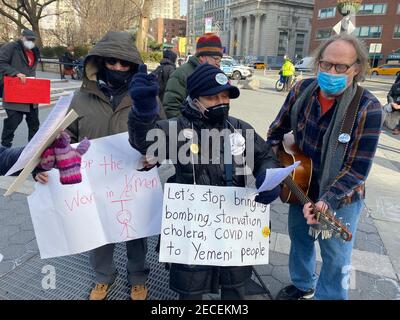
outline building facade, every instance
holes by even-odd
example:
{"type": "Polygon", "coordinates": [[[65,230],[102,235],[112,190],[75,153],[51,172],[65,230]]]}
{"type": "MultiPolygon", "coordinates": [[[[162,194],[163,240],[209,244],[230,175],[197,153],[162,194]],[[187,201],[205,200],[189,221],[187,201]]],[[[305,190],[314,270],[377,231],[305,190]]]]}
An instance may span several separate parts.
{"type": "Polygon", "coordinates": [[[169,19],[157,18],[150,21],[149,32],[154,39],[158,43],[166,43],[170,44],[173,38],[178,37],[186,37],[186,19],[169,19]]]}
{"type": "MultiPolygon", "coordinates": [[[[355,18],[355,29],[353,34],[364,40],[368,48],[375,47],[375,44],[382,44],[381,52],[375,52],[375,50],[370,50],[370,64],[374,66],[390,61],[396,61],[400,62],[400,0],[364,0],[358,13],[355,18]]],[[[312,32],[312,39],[310,45],[310,51],[315,50],[322,41],[330,37],[334,32],[332,28],[344,17],[336,9],[337,0],[316,0],[313,19],[312,32]]]]}
{"type": "Polygon", "coordinates": [[[187,54],[193,54],[195,51],[197,38],[203,35],[205,30],[204,25],[204,4],[205,4],[204,0],[188,0],[187,3],[187,54]]]}
{"type": "Polygon", "coordinates": [[[209,18],[212,22],[211,31],[217,34],[221,38],[222,46],[224,47],[224,51],[227,52],[229,48],[230,34],[230,19],[231,21],[230,9],[229,7],[232,1],[233,0],[206,0],[204,4],[204,19],[209,18]]]}
{"type": "Polygon", "coordinates": [[[312,18],[314,10],[314,0],[304,0],[300,1],[288,0],[232,0],[230,6],[231,22],[230,29],[229,52],[231,56],[244,57],[250,56],[259,57],[265,59],[278,57],[281,61],[283,56],[287,55],[292,58],[300,58],[308,55],[311,33],[312,18]]]}
{"type": "Polygon", "coordinates": [[[150,20],[153,20],[157,18],[172,19],[179,19],[180,17],[180,0],[163,0],[161,1],[155,1],[151,11],[150,18],[150,20]]]}

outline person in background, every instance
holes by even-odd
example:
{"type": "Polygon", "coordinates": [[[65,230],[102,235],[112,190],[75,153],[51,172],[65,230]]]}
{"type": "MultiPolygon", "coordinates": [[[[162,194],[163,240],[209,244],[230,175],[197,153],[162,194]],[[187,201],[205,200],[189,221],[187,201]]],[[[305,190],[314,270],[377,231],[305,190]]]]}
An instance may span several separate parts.
{"type": "Polygon", "coordinates": [[[223,52],[221,40],[218,36],[212,33],[206,33],[198,39],[196,46],[196,51],[195,55],[190,57],[188,61],[178,68],[170,77],[166,87],[163,100],[163,104],[167,118],[175,117],[181,115],[181,106],[184,102],[187,96],[187,86],[186,82],[188,77],[194,72],[195,68],[201,64],[208,63],[219,68],[221,60],[223,56],[223,52]]]}
{"type": "MultiPolygon", "coordinates": [[[[25,84],[27,77],[36,77],[36,68],[41,55],[35,43],[37,38],[36,33],[30,30],[25,29],[22,32],[19,40],[3,45],[0,49],[0,92],[3,92],[3,85],[4,77],[18,77],[25,84]]],[[[22,121],[24,116],[28,127],[28,140],[29,142],[38,130],[40,126],[38,104],[32,104],[12,103],[3,101],[3,106],[8,116],[4,120],[4,124],[1,139],[1,145],[8,148],[12,146],[15,132],[19,125],[22,121]]]]}

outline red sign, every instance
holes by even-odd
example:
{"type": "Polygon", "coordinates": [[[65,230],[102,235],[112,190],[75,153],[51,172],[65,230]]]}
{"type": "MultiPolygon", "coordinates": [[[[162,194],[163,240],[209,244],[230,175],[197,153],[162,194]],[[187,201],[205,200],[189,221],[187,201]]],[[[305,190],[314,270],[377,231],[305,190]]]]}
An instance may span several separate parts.
{"type": "Polygon", "coordinates": [[[50,80],[36,79],[31,79],[27,78],[24,85],[18,77],[4,77],[4,92],[3,101],[13,103],[46,104],[50,104],[50,80]]]}

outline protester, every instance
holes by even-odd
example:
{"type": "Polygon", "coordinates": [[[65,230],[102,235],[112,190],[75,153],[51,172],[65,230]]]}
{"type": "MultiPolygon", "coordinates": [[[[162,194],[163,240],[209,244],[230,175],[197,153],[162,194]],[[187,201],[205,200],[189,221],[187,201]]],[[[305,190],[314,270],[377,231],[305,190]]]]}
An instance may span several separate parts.
{"type": "MultiPolygon", "coordinates": [[[[75,95],[70,106],[79,114],[79,118],[68,127],[67,131],[70,135],[72,143],[81,141],[85,138],[94,139],[128,131],[127,124],[129,111],[132,105],[132,101],[128,93],[128,86],[133,76],[137,71],[142,60],[131,35],[125,32],[108,32],[93,48],[89,53],[84,62],[84,75],[82,87],[75,95]]],[[[147,288],[145,284],[149,270],[145,259],[147,250],[147,240],[143,238],[126,242],[128,263],[127,267],[128,281],[131,287],[131,300],[145,300],[147,296],[147,288]]],[[[115,244],[109,244],[90,251],[90,262],[95,274],[95,285],[90,295],[90,300],[102,300],[106,298],[111,286],[116,279],[117,271],[113,258],[115,244]]]]}
{"type": "Polygon", "coordinates": [[[302,152],[312,160],[312,177],[309,198],[315,202],[318,210],[324,211],[328,208],[335,212],[336,217],[353,233],[352,241],[346,241],[336,238],[322,240],[319,234],[314,211],[309,203],[303,206],[291,204],[289,209],[288,228],[291,244],[289,260],[289,270],[293,284],[282,289],[276,299],[296,300],[301,299],[348,299],[348,289],[347,282],[351,255],[357,227],[365,196],[365,182],[370,171],[380,134],[382,119],[382,109],[378,100],[368,90],[358,87],[357,83],[364,80],[368,67],[368,54],[362,42],[352,35],[339,35],[329,39],[320,46],[315,55],[317,78],[307,79],[298,83],[289,93],[283,106],[274,122],[269,127],[268,142],[276,148],[285,134],[293,130],[296,143],[302,152]],[[321,250],[322,266],[318,279],[316,273],[316,259],[315,238],[317,236],[321,250]],[[355,118],[350,134],[342,132],[342,124],[353,115],[355,118]]]}
{"type": "MultiPolygon", "coordinates": [[[[134,103],[129,118],[129,137],[131,145],[145,155],[152,142],[146,140],[146,136],[153,129],[160,129],[167,135],[164,148],[167,158],[188,142],[195,133],[200,137],[203,130],[219,135],[225,130],[233,134],[237,134],[240,147],[246,145],[238,154],[235,150],[235,156],[241,157],[245,154],[254,156],[253,174],[257,179],[257,187],[261,185],[265,178],[265,172],[267,168],[279,167],[279,164],[270,148],[248,123],[229,116],[229,101],[238,97],[240,93],[238,88],[231,85],[225,74],[218,68],[209,64],[201,64],[187,79],[188,96],[182,107],[182,115],[174,119],[155,122],[159,107],[156,99],[158,86],[155,77],[147,74],[145,65],[140,70],[134,77],[130,89],[130,93],[134,103]],[[249,141],[244,138],[249,130],[254,134],[254,138],[249,141]],[[178,136],[182,131],[187,141],[178,140],[178,136]],[[173,139],[170,131],[177,127],[177,135],[173,139]],[[166,149],[171,145],[177,146],[176,150],[166,149]],[[248,147],[253,143],[253,147],[248,147]]],[[[245,293],[245,283],[250,279],[252,271],[251,266],[226,267],[172,264],[170,271],[170,288],[179,293],[182,300],[202,299],[202,293],[217,293],[221,285],[222,299],[244,299],[245,293]]],[[[246,178],[242,171],[238,170],[240,165],[236,163],[224,163],[224,154],[229,153],[228,157],[232,158],[231,150],[224,147],[224,143],[216,145],[211,141],[221,141],[213,139],[202,142],[202,151],[204,144],[208,144],[208,150],[221,149],[217,153],[221,157],[214,158],[199,164],[192,160],[188,163],[183,162],[179,158],[175,164],[176,174],[176,183],[218,186],[231,186],[245,187],[246,178]]],[[[267,204],[274,200],[278,195],[280,190],[279,186],[271,191],[262,192],[256,197],[256,201],[267,204]]],[[[190,151],[193,156],[197,155],[199,159],[203,157],[197,145],[192,145],[190,151]]],[[[160,156],[157,160],[160,164],[164,159],[160,156]]]]}
{"type": "MultiPolygon", "coordinates": [[[[3,92],[3,82],[5,76],[18,77],[24,84],[27,77],[35,77],[37,64],[40,57],[39,50],[35,44],[37,37],[36,33],[30,30],[25,29],[22,32],[19,40],[3,45],[0,49],[0,92],[3,92]]],[[[8,117],[4,119],[4,123],[1,141],[1,145],[8,148],[12,146],[15,131],[23,120],[24,114],[28,128],[28,141],[30,141],[39,128],[38,105],[34,104],[28,104],[12,103],[3,101],[3,105],[8,117]]]]}
{"type": "Polygon", "coordinates": [[[388,104],[384,106],[385,116],[385,122],[388,127],[388,123],[391,119],[397,122],[392,132],[393,135],[399,135],[400,133],[400,112],[398,112],[400,109],[400,75],[399,75],[396,80],[395,82],[392,86],[387,96],[387,100],[388,104]]]}
{"type": "Polygon", "coordinates": [[[71,80],[75,80],[74,74],[75,74],[73,66],[73,62],[75,61],[74,52],[74,47],[72,46],[68,46],[67,50],[64,54],[60,59],[60,62],[63,63],[62,74],[61,79],[65,79],[65,75],[71,76],[71,80]]]}

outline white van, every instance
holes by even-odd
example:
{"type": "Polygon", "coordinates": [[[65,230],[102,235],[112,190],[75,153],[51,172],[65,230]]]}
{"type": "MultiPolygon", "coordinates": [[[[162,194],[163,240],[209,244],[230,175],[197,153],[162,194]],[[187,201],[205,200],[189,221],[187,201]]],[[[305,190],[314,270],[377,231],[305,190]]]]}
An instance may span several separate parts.
{"type": "Polygon", "coordinates": [[[314,58],[312,57],[305,57],[295,64],[295,70],[298,71],[309,72],[313,71],[314,65],[314,58]]]}

